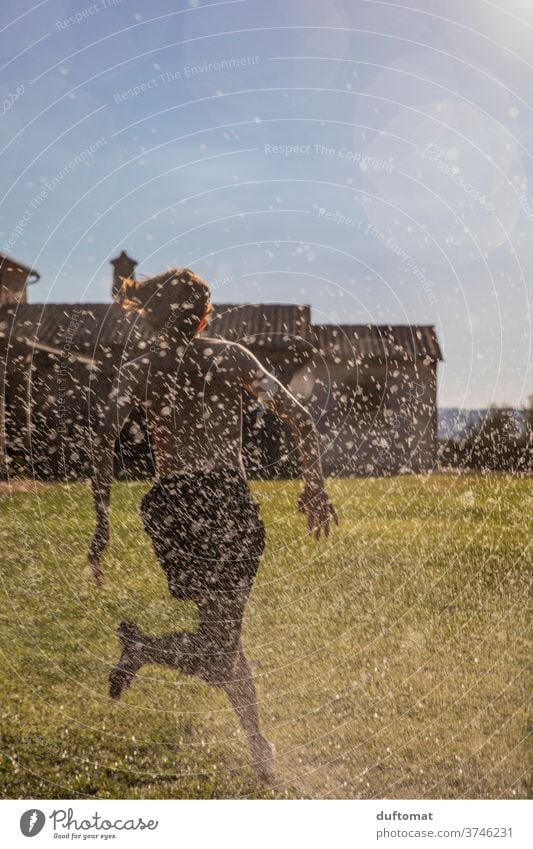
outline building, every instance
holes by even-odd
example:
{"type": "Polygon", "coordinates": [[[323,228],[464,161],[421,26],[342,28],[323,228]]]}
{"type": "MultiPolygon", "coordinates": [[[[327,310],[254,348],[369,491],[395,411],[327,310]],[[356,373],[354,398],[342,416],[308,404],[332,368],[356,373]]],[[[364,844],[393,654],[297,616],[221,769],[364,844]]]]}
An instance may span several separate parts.
{"type": "Polygon", "coordinates": [[[126,359],[132,359],[149,344],[152,335],[146,326],[116,304],[24,304],[0,308],[0,342],[1,346],[3,415],[7,459],[21,464],[39,478],[74,478],[88,471],[90,459],[90,435],[110,391],[117,366],[126,359]]]}
{"type": "Polygon", "coordinates": [[[40,278],[38,272],[13,259],[0,252],[0,306],[27,302],[27,284],[37,282],[40,278]]]}
{"type": "MultiPolygon", "coordinates": [[[[404,471],[423,472],[435,468],[437,452],[437,366],[442,357],[435,330],[432,326],[402,325],[312,325],[309,306],[268,304],[264,305],[218,305],[207,334],[240,342],[250,348],[312,412],[320,435],[324,470],[328,475],[383,474],[404,471]]],[[[252,419],[251,445],[255,443],[259,469],[264,473],[271,468],[277,473],[281,465],[294,472],[297,464],[284,428],[270,412],[263,411],[252,419]]]]}
{"type": "MultiPolygon", "coordinates": [[[[288,304],[217,304],[205,334],[246,344],[312,411],[319,431],[325,471],[329,475],[386,474],[403,470],[426,471],[435,467],[437,454],[437,365],[442,356],[433,326],[313,325],[309,306],[288,304]]],[[[149,326],[137,315],[123,311],[117,304],[28,304],[20,298],[0,307],[0,343],[2,347],[2,417],[8,463],[22,465],[38,477],[73,478],[87,474],[90,464],[91,432],[109,393],[117,366],[148,348],[153,340],[149,326]]],[[[297,451],[285,426],[270,412],[251,400],[246,405],[243,444],[248,471],[264,478],[298,473],[297,451]]],[[[124,430],[117,451],[117,470],[120,475],[149,473],[154,467],[141,415],[134,415],[124,430]]],[[[123,277],[133,276],[136,263],[123,252],[113,262],[113,293],[123,277]]]]}
{"type": "Polygon", "coordinates": [[[309,360],[293,377],[290,385],[292,390],[312,412],[322,439],[323,464],[326,474],[382,474],[402,471],[425,472],[435,467],[437,452],[437,366],[442,357],[434,327],[414,325],[315,325],[312,329],[315,348],[309,360]]]}

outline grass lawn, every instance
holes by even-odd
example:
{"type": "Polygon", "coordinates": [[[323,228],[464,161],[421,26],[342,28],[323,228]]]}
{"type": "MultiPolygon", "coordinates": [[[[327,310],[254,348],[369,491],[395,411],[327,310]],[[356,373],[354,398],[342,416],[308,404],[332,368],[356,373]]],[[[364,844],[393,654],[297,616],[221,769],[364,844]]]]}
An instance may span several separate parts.
{"type": "Polygon", "coordinates": [[[294,511],[298,482],[253,483],[268,530],[268,546],[247,611],[244,641],[256,675],[264,728],[278,749],[279,778],[273,789],[260,785],[249,767],[247,747],[223,693],[169,669],[147,666],[119,704],[107,699],[107,675],[119,652],[115,631],[121,618],[135,619],[149,634],[195,628],[195,607],[173,600],[141,526],[137,506],[149,483],[116,484],[113,497],[113,538],[105,557],[108,584],[100,590],[93,584],[84,558],[93,523],[89,485],[30,485],[0,493],[2,550],[0,632],[0,790],[2,797],[71,798],[309,797],[374,798],[522,798],[527,796],[529,661],[528,604],[532,495],[531,480],[503,476],[437,475],[383,479],[333,480],[328,488],[339,509],[341,525],[328,541],[317,544],[305,535],[303,518],[294,511]]]}

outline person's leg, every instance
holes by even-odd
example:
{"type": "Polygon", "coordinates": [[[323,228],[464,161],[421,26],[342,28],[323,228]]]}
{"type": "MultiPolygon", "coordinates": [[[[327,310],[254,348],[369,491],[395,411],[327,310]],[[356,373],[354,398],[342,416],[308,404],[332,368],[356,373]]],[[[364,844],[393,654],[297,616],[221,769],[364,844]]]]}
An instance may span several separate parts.
{"type": "Polygon", "coordinates": [[[124,689],[130,685],[140,667],[145,664],[156,664],[170,666],[190,675],[194,675],[215,686],[223,688],[247,736],[252,758],[252,764],[263,781],[273,781],[275,773],[275,748],[262,733],[259,717],[256,689],[251,670],[243,651],[241,639],[242,624],[246,597],[230,599],[224,597],[204,599],[200,604],[200,625],[197,633],[178,632],[158,637],[144,635],[134,623],[124,622],[119,626],[119,637],[124,648],[120,661],[110,674],[110,695],[117,700],[124,689]]]}
{"type": "MultiPolygon", "coordinates": [[[[274,779],[275,749],[261,732],[254,679],[242,648],[241,635],[244,610],[265,544],[265,532],[256,505],[252,506],[243,498],[246,508],[241,514],[234,544],[229,544],[228,576],[232,576],[230,584],[237,580],[243,583],[239,591],[229,594],[213,592],[204,596],[199,603],[200,622],[197,634],[179,632],[159,637],[150,637],[141,633],[133,623],[122,623],[118,631],[123,647],[122,657],[110,676],[110,693],[113,698],[119,698],[123,689],[129,685],[142,665],[148,663],[167,665],[196,676],[225,690],[247,736],[251,751],[253,765],[263,780],[270,781],[274,779]]],[[[175,552],[172,558],[168,557],[166,535],[170,533],[168,525],[164,536],[161,531],[164,510],[151,511],[149,497],[145,497],[142,511],[145,527],[152,539],[156,553],[168,576],[171,589],[178,598],[174,584],[180,589],[175,577],[180,575],[182,584],[184,571],[175,552]]],[[[224,503],[222,496],[216,503],[224,503]]]]}
{"type": "Polygon", "coordinates": [[[224,689],[247,737],[252,757],[252,764],[261,779],[265,781],[272,781],[275,776],[275,748],[263,734],[260,724],[256,689],[251,669],[244,653],[241,636],[244,612],[248,596],[247,592],[238,596],[210,599],[200,606],[200,630],[203,652],[202,661],[196,673],[209,682],[224,689]]]}
{"type": "Polygon", "coordinates": [[[275,748],[262,733],[260,723],[255,684],[250,667],[241,645],[238,656],[233,669],[233,678],[224,683],[223,687],[236,714],[246,734],[250,748],[253,765],[261,779],[267,782],[272,782],[275,778],[275,748]]]}
{"type": "Polygon", "coordinates": [[[131,684],[140,668],[147,663],[170,666],[190,675],[197,675],[213,685],[222,686],[232,675],[232,668],[237,658],[242,621],[246,596],[236,602],[224,597],[220,599],[213,593],[198,601],[199,613],[199,627],[197,633],[175,632],[160,636],[149,636],[143,633],[134,622],[125,621],[120,624],[117,633],[122,646],[122,654],[118,663],[112,670],[109,677],[110,697],[119,699],[123,690],[131,684]]]}
{"type": "MultiPolygon", "coordinates": [[[[176,520],[181,502],[177,493],[177,486],[171,491],[159,482],[142,498],[140,512],[145,531],[150,538],[156,555],[166,575],[171,593],[180,600],[191,600],[190,588],[191,578],[197,571],[189,552],[180,554],[179,534],[175,526],[181,524],[176,520]]],[[[122,654],[118,663],[112,670],[109,677],[110,698],[119,699],[123,690],[131,684],[142,665],[149,663],[168,665],[190,674],[195,672],[197,653],[197,633],[178,632],[160,637],[150,637],[142,633],[134,622],[123,622],[119,625],[117,633],[122,646],[122,654]]]]}
{"type": "Polygon", "coordinates": [[[151,637],[142,633],[134,622],[122,622],[119,626],[117,633],[122,645],[122,654],[118,663],[112,670],[109,676],[109,690],[111,698],[119,700],[123,690],[130,686],[140,668],[145,664],[156,664],[167,665],[189,674],[195,674],[198,658],[198,634],[183,632],[177,632],[159,637],[151,637]]]}

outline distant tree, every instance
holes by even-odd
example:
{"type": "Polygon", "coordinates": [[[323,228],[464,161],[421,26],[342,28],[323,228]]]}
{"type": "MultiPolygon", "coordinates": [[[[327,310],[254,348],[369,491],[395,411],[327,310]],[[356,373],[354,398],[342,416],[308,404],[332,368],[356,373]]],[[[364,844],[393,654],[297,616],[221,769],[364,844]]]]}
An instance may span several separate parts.
{"type": "Polygon", "coordinates": [[[463,438],[446,440],[441,446],[441,464],[461,468],[492,471],[533,472],[533,410],[515,410],[508,407],[498,407],[494,405],[476,423],[471,425],[463,438]]]}

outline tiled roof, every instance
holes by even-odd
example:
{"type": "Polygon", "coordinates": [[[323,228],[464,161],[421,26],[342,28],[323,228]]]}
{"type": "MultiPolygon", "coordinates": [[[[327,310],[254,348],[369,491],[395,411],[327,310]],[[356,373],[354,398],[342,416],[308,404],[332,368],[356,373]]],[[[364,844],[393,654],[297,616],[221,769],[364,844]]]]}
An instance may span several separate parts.
{"type": "Polygon", "coordinates": [[[31,342],[39,343],[62,348],[68,340],[72,351],[82,352],[90,355],[97,352],[99,348],[117,348],[122,349],[129,344],[133,347],[148,341],[151,336],[151,331],[143,320],[132,313],[127,313],[117,304],[55,304],[23,304],[0,308],[0,337],[13,340],[16,338],[31,342]]]}
{"type": "MultiPolygon", "coordinates": [[[[383,358],[399,360],[425,359],[441,360],[442,356],[434,327],[422,325],[310,325],[310,306],[286,304],[220,304],[214,306],[214,311],[205,334],[256,347],[297,349],[317,347],[326,356],[346,358],[383,358]]],[[[133,357],[136,348],[145,346],[152,336],[151,328],[134,313],[127,313],[118,304],[24,304],[0,307],[0,338],[16,338],[61,348],[68,339],[72,351],[92,356],[100,348],[131,349],[133,357]]]]}
{"type": "Polygon", "coordinates": [[[311,340],[310,307],[290,304],[216,304],[204,335],[212,336],[251,345],[280,348],[311,340]]]}
{"type": "Polygon", "coordinates": [[[342,358],[362,359],[369,358],[400,360],[422,360],[429,357],[433,360],[442,360],[442,355],[434,326],[428,325],[313,325],[316,348],[325,353],[342,358]]]}
{"type": "MultiPolygon", "coordinates": [[[[117,304],[55,304],[38,304],[13,306],[0,308],[0,336],[9,335],[51,345],[59,346],[65,342],[66,335],[71,335],[73,348],[86,352],[96,350],[97,346],[106,347],[122,347],[133,337],[139,336],[141,340],[148,341],[152,334],[148,325],[132,313],[127,313],[117,304]]],[[[269,347],[284,347],[292,340],[310,339],[310,308],[305,306],[291,305],[220,304],[215,306],[205,335],[269,347]]]]}

